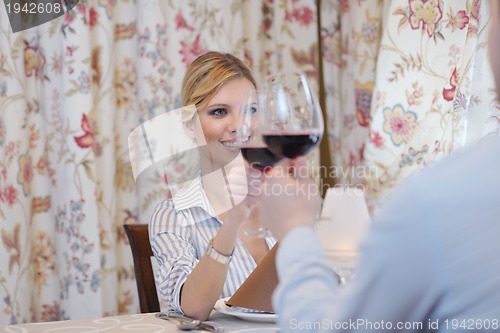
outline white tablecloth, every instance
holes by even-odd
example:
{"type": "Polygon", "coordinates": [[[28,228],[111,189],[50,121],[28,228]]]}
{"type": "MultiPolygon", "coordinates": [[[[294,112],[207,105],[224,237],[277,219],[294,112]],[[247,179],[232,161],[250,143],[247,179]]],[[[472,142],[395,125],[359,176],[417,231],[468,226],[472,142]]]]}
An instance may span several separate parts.
{"type": "MultiPolygon", "coordinates": [[[[26,332],[50,333],[57,332],[65,333],[102,332],[110,333],[125,332],[138,332],[142,333],[153,332],[161,333],[180,332],[184,332],[177,329],[176,325],[172,322],[156,318],[154,313],[142,314],[127,315],[106,317],[96,319],[74,320],[39,323],[33,323],[14,325],[0,326],[0,332],[13,332],[17,333],[26,332]]],[[[218,313],[213,313],[207,322],[212,324],[217,327],[222,327],[227,332],[264,333],[273,333],[277,332],[277,328],[276,324],[246,321],[233,317],[218,313]]]]}

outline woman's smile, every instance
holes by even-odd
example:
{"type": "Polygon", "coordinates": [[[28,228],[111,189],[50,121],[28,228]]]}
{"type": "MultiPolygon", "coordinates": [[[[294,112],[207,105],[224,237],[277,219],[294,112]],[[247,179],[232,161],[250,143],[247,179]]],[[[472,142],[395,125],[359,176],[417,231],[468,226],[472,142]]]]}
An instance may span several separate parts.
{"type": "Polygon", "coordinates": [[[195,133],[198,143],[205,141],[209,145],[204,158],[208,158],[213,166],[222,167],[226,165],[236,157],[240,151],[236,141],[236,134],[237,126],[241,105],[246,93],[250,90],[255,89],[252,83],[248,80],[244,78],[237,78],[229,81],[222,85],[220,89],[198,113],[201,127],[196,129],[195,133]]]}
{"type": "Polygon", "coordinates": [[[237,144],[234,140],[230,141],[220,141],[223,146],[227,148],[239,150],[239,148],[237,144]]]}

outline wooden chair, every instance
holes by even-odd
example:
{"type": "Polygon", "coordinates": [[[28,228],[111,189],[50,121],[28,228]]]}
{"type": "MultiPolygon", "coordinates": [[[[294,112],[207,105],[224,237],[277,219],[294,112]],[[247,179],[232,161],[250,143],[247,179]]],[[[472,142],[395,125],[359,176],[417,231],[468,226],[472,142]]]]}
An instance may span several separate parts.
{"type": "Polygon", "coordinates": [[[151,261],[151,257],[153,254],[149,240],[148,229],[148,224],[125,224],[124,229],[128,237],[133,257],[136,282],[137,284],[141,313],[160,312],[160,308],[158,298],[151,261]]]}

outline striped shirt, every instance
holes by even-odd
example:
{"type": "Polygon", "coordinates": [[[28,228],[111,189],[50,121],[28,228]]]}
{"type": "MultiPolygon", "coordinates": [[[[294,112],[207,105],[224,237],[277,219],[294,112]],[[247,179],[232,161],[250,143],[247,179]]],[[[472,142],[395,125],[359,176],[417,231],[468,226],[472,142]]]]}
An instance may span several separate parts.
{"type": "MultiPolygon", "coordinates": [[[[222,223],[220,219],[215,216],[202,186],[201,177],[196,177],[188,187],[178,192],[171,200],[167,200],[158,205],[149,224],[149,236],[153,252],[159,264],[156,279],[159,292],[168,306],[169,310],[182,312],[180,305],[180,291],[187,278],[204,254],[211,239],[215,237],[222,223]]],[[[232,259],[229,265],[227,277],[222,292],[221,298],[228,297],[234,293],[256,267],[256,262],[239,238],[236,243],[232,259]]],[[[266,238],[267,245],[270,249],[276,242],[274,238],[266,238]]]]}

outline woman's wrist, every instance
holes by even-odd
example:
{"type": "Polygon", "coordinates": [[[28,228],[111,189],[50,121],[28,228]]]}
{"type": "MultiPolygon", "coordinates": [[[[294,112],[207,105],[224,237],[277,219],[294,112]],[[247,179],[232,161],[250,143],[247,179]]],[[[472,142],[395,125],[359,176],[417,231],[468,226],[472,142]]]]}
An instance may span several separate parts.
{"type": "Polygon", "coordinates": [[[218,252],[225,255],[229,255],[233,252],[236,242],[238,235],[238,230],[240,229],[229,224],[224,223],[221,226],[215,237],[212,239],[211,244],[214,249],[218,252]]]}
{"type": "Polygon", "coordinates": [[[206,255],[213,259],[214,260],[222,264],[229,264],[232,258],[234,251],[234,247],[233,245],[233,249],[229,255],[224,253],[222,253],[215,248],[213,244],[214,243],[214,239],[212,239],[209,243],[207,248],[206,255]]]}

